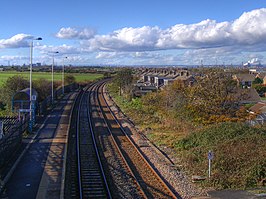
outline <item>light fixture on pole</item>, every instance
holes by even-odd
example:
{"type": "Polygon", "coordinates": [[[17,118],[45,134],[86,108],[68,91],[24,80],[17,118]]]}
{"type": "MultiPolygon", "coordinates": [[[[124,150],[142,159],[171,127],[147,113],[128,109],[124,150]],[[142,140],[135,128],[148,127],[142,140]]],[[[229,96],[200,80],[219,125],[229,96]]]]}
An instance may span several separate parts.
{"type": "Polygon", "coordinates": [[[62,93],[64,96],[64,70],[65,64],[64,59],[67,59],[69,57],[64,57],[63,60],[62,73],[62,93]]]}
{"type": "Polygon", "coordinates": [[[54,69],[54,55],[60,53],[58,51],[54,52],[50,52],[53,53],[52,62],[52,83],[51,90],[52,88],[51,99],[52,97],[51,101],[52,99],[52,105],[54,101],[54,87],[53,89],[54,85],[54,73],[53,75],[54,71],[53,73],[54,69]]]}
{"type": "Polygon", "coordinates": [[[30,45],[30,108],[29,106],[30,110],[30,122],[29,127],[30,125],[30,131],[32,131],[33,122],[32,121],[33,117],[32,119],[32,114],[33,108],[32,110],[33,106],[32,108],[33,105],[32,100],[32,67],[33,51],[33,41],[36,40],[42,40],[42,38],[40,37],[36,38],[35,38],[31,40],[30,45]]]}

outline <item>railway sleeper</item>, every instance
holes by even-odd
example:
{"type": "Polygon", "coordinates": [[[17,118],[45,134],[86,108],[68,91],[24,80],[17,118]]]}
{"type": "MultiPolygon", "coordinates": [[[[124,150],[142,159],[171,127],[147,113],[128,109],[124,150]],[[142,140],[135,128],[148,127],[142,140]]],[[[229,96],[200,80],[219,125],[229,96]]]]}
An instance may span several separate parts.
{"type": "Polygon", "coordinates": [[[86,176],[94,178],[101,178],[101,175],[97,172],[93,172],[95,173],[83,173],[83,176],[86,176]]]}
{"type": "Polygon", "coordinates": [[[89,175],[84,175],[86,176],[82,176],[83,185],[84,184],[88,184],[95,183],[102,184],[102,182],[101,178],[97,177],[93,177],[89,175]]]}
{"type": "Polygon", "coordinates": [[[95,195],[91,194],[93,195],[87,195],[86,198],[106,198],[106,195],[95,195]]]}
{"type": "Polygon", "coordinates": [[[83,183],[83,187],[89,187],[93,188],[98,187],[102,187],[103,186],[102,182],[98,182],[92,181],[94,182],[90,181],[88,183],[87,181],[84,185],[83,183]]]}

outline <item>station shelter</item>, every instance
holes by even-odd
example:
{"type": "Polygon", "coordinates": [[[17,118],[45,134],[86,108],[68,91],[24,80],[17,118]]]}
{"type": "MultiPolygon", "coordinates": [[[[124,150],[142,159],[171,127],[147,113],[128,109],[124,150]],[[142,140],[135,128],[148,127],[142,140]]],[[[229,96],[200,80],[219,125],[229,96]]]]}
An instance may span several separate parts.
{"type": "Polygon", "coordinates": [[[30,102],[30,88],[25,88],[27,89],[24,89],[15,93],[12,98],[12,111],[19,114],[19,119],[25,119],[25,116],[30,113],[31,110],[32,112],[31,117],[29,121],[29,128],[30,132],[32,132],[32,128],[35,123],[36,112],[37,108],[37,100],[38,94],[36,90],[34,89],[32,89],[32,99],[30,102]]]}

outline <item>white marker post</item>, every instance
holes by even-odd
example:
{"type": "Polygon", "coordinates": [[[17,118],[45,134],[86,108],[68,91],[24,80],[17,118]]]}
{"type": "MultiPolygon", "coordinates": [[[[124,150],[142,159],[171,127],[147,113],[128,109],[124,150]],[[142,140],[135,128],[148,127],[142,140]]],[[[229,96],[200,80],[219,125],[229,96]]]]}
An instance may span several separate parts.
{"type": "Polygon", "coordinates": [[[211,176],[211,160],[213,159],[214,155],[212,151],[209,151],[208,154],[208,160],[209,166],[208,175],[209,179],[211,176]]]}

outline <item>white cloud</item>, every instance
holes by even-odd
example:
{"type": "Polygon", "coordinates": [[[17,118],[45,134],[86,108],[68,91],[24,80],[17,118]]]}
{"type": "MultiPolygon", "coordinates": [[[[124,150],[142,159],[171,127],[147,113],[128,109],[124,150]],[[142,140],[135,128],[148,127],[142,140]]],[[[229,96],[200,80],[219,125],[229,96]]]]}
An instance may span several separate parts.
{"type": "Polygon", "coordinates": [[[156,46],[161,49],[171,49],[194,48],[203,48],[214,47],[224,45],[222,46],[230,45],[232,42],[230,30],[230,23],[226,22],[217,23],[216,21],[208,19],[199,23],[190,25],[178,24],[163,31],[162,32],[156,46]]]}
{"type": "Polygon", "coordinates": [[[110,51],[133,51],[154,50],[156,43],[159,38],[161,30],[157,27],[153,27],[146,26],[139,28],[125,28],[118,30],[117,30],[112,33],[108,35],[98,35],[91,39],[87,41],[82,41],[81,45],[89,47],[92,50],[99,49],[97,50],[110,51]]]}
{"type": "MultiPolygon", "coordinates": [[[[239,18],[232,21],[219,22],[209,19],[204,20],[198,23],[190,24],[177,24],[165,29],[155,26],[146,26],[134,28],[132,27],[127,27],[116,30],[108,34],[97,34],[93,29],[87,28],[79,28],[65,27],[60,29],[56,35],[57,38],[70,39],[74,39],[79,40],[80,46],[73,46],[64,44],[59,46],[51,46],[34,44],[35,48],[44,54],[53,51],[59,51],[61,55],[71,54],[76,61],[82,63],[95,61],[97,63],[121,63],[136,64],[177,64],[182,63],[187,64],[200,63],[201,58],[205,62],[213,63],[217,60],[218,63],[239,63],[247,61],[257,57],[264,61],[264,57],[260,58],[259,54],[266,50],[266,8],[262,8],[243,13],[239,18]],[[248,53],[256,54],[257,56],[247,57],[248,53]]],[[[29,46],[29,42],[33,37],[26,34],[19,34],[7,39],[0,39],[0,49],[24,47],[29,46]]]]}
{"type": "Polygon", "coordinates": [[[116,64],[120,65],[125,64],[133,65],[154,64],[160,65],[165,64],[174,64],[178,63],[176,61],[180,58],[170,53],[164,54],[163,54],[159,52],[151,51],[152,52],[146,51],[148,52],[98,52],[95,57],[99,63],[103,63],[111,65],[116,64]],[[129,60],[131,61],[129,63],[128,59],[129,60]]]}
{"type": "Polygon", "coordinates": [[[100,52],[94,57],[97,59],[108,59],[113,58],[118,56],[118,53],[116,52],[100,52]]]}
{"type": "Polygon", "coordinates": [[[106,35],[97,35],[90,39],[81,42],[82,46],[89,50],[112,51],[150,51],[176,49],[187,49],[210,48],[232,46],[236,48],[240,48],[250,50],[252,44],[252,50],[256,52],[256,48],[266,49],[265,45],[262,45],[262,42],[266,42],[266,9],[263,8],[244,13],[237,19],[233,21],[218,22],[209,19],[193,24],[177,24],[167,29],[163,30],[156,26],[152,27],[146,26],[138,28],[123,28],[106,35]]]}
{"type": "Polygon", "coordinates": [[[10,38],[6,39],[0,39],[0,48],[16,48],[25,47],[29,46],[29,39],[30,39],[34,38],[30,35],[24,34],[18,34],[10,38]]]}
{"type": "Polygon", "coordinates": [[[42,54],[46,54],[52,52],[59,52],[61,54],[79,54],[81,52],[79,48],[72,46],[68,46],[70,45],[62,44],[64,45],[56,46],[49,46],[45,45],[39,46],[34,47],[39,50],[42,54]]]}
{"type": "Polygon", "coordinates": [[[8,61],[19,60],[27,60],[30,58],[27,56],[21,56],[7,55],[2,55],[4,56],[0,56],[0,59],[4,61],[8,61]]]}
{"type": "Polygon", "coordinates": [[[95,34],[95,31],[92,29],[87,28],[79,29],[69,27],[67,28],[61,28],[57,34],[56,33],[56,37],[64,39],[79,39],[83,40],[84,39],[88,39],[92,38],[95,34]]]}
{"type": "Polygon", "coordinates": [[[234,21],[231,26],[232,32],[234,36],[234,39],[241,44],[245,45],[256,44],[266,41],[266,8],[262,8],[260,9],[254,10],[250,12],[246,12],[242,14],[239,18],[234,21]]]}

